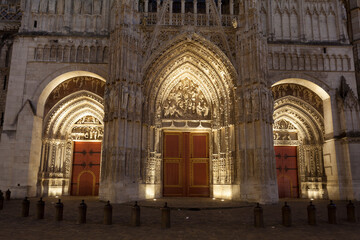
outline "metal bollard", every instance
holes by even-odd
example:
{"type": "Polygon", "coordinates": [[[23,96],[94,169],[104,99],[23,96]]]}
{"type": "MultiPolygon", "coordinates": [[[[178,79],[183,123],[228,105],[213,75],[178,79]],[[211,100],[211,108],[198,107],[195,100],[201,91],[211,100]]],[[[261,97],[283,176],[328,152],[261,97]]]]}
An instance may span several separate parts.
{"type": "Polygon", "coordinates": [[[351,199],[347,205],[347,221],[350,222],[356,222],[355,210],[355,206],[352,202],[351,199]]]}
{"type": "Polygon", "coordinates": [[[21,216],[24,217],[28,217],[29,215],[30,202],[26,196],[22,202],[22,212],[21,216]]]}
{"type": "Polygon", "coordinates": [[[0,189],[0,210],[2,210],[3,209],[3,205],[4,199],[3,193],[0,189]]]}
{"type": "Polygon", "coordinates": [[[78,214],[78,219],[77,223],[80,224],[85,224],[86,222],[86,216],[87,206],[84,201],[83,199],[78,208],[79,211],[78,214]]]}
{"type": "Polygon", "coordinates": [[[104,207],[104,218],[103,223],[106,225],[111,225],[112,223],[112,204],[111,206],[110,201],[108,201],[106,205],[104,207]]]}
{"type": "Polygon", "coordinates": [[[264,227],[263,214],[263,210],[259,203],[257,203],[257,205],[254,209],[254,226],[258,228],[263,227],[264,227]]]}
{"type": "Polygon", "coordinates": [[[11,196],[11,191],[8,189],[6,192],[6,199],[7,201],[10,200],[11,196]]]}
{"type": "Polygon", "coordinates": [[[316,209],[315,205],[313,205],[312,201],[310,201],[310,205],[307,207],[308,219],[308,224],[311,225],[316,225],[316,209]]]}
{"type": "Polygon", "coordinates": [[[40,199],[37,203],[37,210],[36,219],[44,219],[45,203],[42,199],[41,197],[40,199]]]}
{"type": "Polygon", "coordinates": [[[286,227],[290,227],[292,225],[291,216],[291,209],[289,205],[288,206],[286,201],[285,204],[282,208],[282,224],[286,227]]]}
{"type": "Polygon", "coordinates": [[[55,216],[55,220],[58,221],[62,221],[63,219],[63,208],[64,206],[62,202],[61,203],[61,198],[60,200],[59,198],[58,203],[55,204],[55,212],[56,212],[55,216]]]}
{"type": "Polygon", "coordinates": [[[161,208],[161,213],[162,213],[161,217],[161,221],[162,227],[163,229],[170,228],[171,224],[170,226],[170,209],[167,205],[167,202],[165,202],[165,204],[163,208],[161,208]]]}
{"type": "Polygon", "coordinates": [[[327,206],[328,210],[328,222],[331,224],[336,224],[336,206],[333,202],[332,200],[331,200],[329,205],[327,206]]]}
{"type": "Polygon", "coordinates": [[[136,201],[134,206],[132,207],[131,212],[131,226],[136,227],[140,226],[140,208],[137,203],[137,201],[136,201]]]}

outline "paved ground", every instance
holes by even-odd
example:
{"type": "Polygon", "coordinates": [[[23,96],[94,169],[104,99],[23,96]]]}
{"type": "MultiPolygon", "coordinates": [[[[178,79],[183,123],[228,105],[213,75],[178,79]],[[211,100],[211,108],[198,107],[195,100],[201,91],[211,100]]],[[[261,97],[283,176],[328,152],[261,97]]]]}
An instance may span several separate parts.
{"type": "MultiPolygon", "coordinates": [[[[21,200],[12,200],[4,202],[4,209],[0,211],[0,239],[22,239],[26,240],[39,239],[100,239],[104,240],[111,239],[231,239],[249,240],[254,239],[289,239],[293,240],[302,239],[323,239],[330,240],[334,239],[353,240],[360,240],[360,223],[346,223],[346,205],[345,201],[337,202],[337,218],[338,224],[332,225],[327,223],[327,207],[328,201],[313,201],[317,208],[317,226],[308,226],[306,208],[309,200],[287,200],[292,210],[293,226],[288,228],[281,225],[281,209],[284,199],[277,204],[264,206],[264,217],[265,227],[260,229],[253,227],[253,204],[241,202],[215,200],[204,198],[174,198],[160,199],[140,202],[141,210],[141,227],[131,227],[129,223],[132,203],[122,204],[113,204],[113,225],[102,225],[104,203],[99,201],[95,198],[85,198],[88,207],[87,224],[80,225],[76,223],[78,212],[77,208],[82,198],[70,197],[62,198],[64,205],[64,221],[58,223],[54,219],[54,205],[58,200],[54,198],[45,198],[46,203],[45,220],[35,220],[37,199],[31,199],[30,214],[28,218],[21,218],[21,200]],[[160,210],[166,200],[171,208],[171,229],[161,229],[160,210]]],[[[358,217],[360,212],[360,204],[356,203],[358,217]]]]}

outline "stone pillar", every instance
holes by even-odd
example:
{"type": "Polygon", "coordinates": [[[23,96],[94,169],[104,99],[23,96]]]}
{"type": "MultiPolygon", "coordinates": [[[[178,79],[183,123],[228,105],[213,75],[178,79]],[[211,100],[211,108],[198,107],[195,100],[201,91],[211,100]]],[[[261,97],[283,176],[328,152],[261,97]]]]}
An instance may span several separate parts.
{"type": "Polygon", "coordinates": [[[181,0],[181,13],[184,14],[185,12],[185,0],[181,0]]]}
{"type": "Polygon", "coordinates": [[[147,13],[148,13],[149,5],[149,0],[144,0],[144,12],[147,13]]]}
{"type": "Polygon", "coordinates": [[[137,61],[140,57],[141,52],[138,48],[140,40],[140,37],[133,26],[128,26],[120,22],[110,37],[111,45],[110,51],[116,56],[110,59],[110,78],[107,85],[104,98],[105,106],[105,115],[104,120],[105,126],[103,144],[103,153],[101,178],[100,199],[116,203],[135,200],[139,198],[141,143],[142,100],[142,92],[139,78],[137,61]]]}
{"type": "Polygon", "coordinates": [[[169,4],[169,24],[172,25],[173,11],[173,1],[170,1],[169,4]]]}
{"type": "Polygon", "coordinates": [[[207,26],[209,25],[209,21],[210,15],[209,17],[210,9],[210,2],[209,1],[211,0],[206,0],[205,5],[206,3],[206,12],[207,26]]]}
{"type": "Polygon", "coordinates": [[[273,124],[273,106],[274,102],[271,90],[271,83],[267,82],[268,76],[267,53],[268,53],[267,40],[259,33],[261,30],[257,24],[259,15],[247,8],[245,11],[249,12],[246,25],[246,29],[237,32],[239,48],[236,53],[238,62],[239,76],[237,90],[236,120],[237,144],[238,167],[240,187],[239,196],[242,200],[254,201],[262,203],[270,203],[278,201],[278,189],[277,185],[272,122],[273,124]],[[253,65],[254,61],[258,64],[253,65]]]}
{"type": "Polygon", "coordinates": [[[218,7],[219,15],[221,15],[221,14],[222,8],[221,10],[222,6],[222,1],[220,0],[218,2],[218,7]]]}
{"type": "Polygon", "coordinates": [[[234,15],[234,2],[233,1],[235,0],[230,0],[229,4],[230,6],[230,15],[234,15]]]}

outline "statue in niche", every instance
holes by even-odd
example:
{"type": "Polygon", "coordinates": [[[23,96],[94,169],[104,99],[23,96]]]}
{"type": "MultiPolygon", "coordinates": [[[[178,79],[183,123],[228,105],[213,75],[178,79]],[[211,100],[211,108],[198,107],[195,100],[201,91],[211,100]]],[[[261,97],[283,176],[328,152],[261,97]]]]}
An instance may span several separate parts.
{"type": "Polygon", "coordinates": [[[347,30],[348,23],[347,25],[348,20],[347,15],[347,11],[344,1],[341,1],[341,14],[342,20],[343,36],[344,39],[342,40],[344,41],[348,40],[348,28],[347,30]]]}
{"type": "Polygon", "coordinates": [[[92,13],[97,14],[101,14],[102,1],[100,0],[94,0],[94,12],[92,13]]]}
{"type": "Polygon", "coordinates": [[[135,91],[131,90],[129,96],[129,101],[128,99],[129,104],[128,109],[129,112],[134,112],[135,108],[134,110],[135,106],[135,101],[136,101],[134,92],[135,91]]]}
{"type": "Polygon", "coordinates": [[[77,14],[81,14],[81,9],[82,1],[80,0],[75,0],[74,3],[74,13],[77,14]]]}
{"type": "Polygon", "coordinates": [[[142,105],[142,100],[141,91],[139,90],[137,90],[136,95],[136,113],[139,114],[141,113],[142,105]]]}
{"type": "Polygon", "coordinates": [[[45,13],[48,11],[48,0],[41,0],[40,7],[40,12],[45,13]]]}
{"type": "Polygon", "coordinates": [[[92,14],[92,0],[83,0],[83,13],[86,14],[92,14]]]}
{"type": "Polygon", "coordinates": [[[38,12],[40,8],[39,9],[40,0],[33,0],[32,2],[31,11],[34,12],[38,12]]]}
{"type": "Polygon", "coordinates": [[[168,118],[197,119],[210,119],[210,107],[198,85],[194,84],[191,80],[187,79],[183,79],[173,88],[166,99],[163,103],[163,117],[168,118]]]}
{"type": "Polygon", "coordinates": [[[121,106],[121,110],[126,110],[128,105],[129,92],[128,87],[126,84],[126,82],[122,87],[122,91],[121,106]]]}
{"type": "Polygon", "coordinates": [[[61,14],[60,15],[64,14],[64,0],[57,0],[57,7],[56,5],[57,9],[57,14],[61,14]]]}
{"type": "Polygon", "coordinates": [[[56,1],[49,1],[48,8],[48,12],[54,14],[56,11],[56,1]]]}

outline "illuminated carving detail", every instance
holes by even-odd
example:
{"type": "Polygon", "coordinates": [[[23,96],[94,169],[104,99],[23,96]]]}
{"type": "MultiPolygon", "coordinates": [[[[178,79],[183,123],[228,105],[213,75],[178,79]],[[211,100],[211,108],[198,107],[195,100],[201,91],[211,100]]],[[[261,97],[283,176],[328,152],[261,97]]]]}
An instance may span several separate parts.
{"type": "Polygon", "coordinates": [[[197,84],[188,79],[184,79],[179,82],[172,90],[167,98],[163,104],[163,114],[164,118],[168,118],[197,119],[210,119],[210,110],[209,105],[206,100],[204,95],[197,84]]]}
{"type": "Polygon", "coordinates": [[[74,127],[72,128],[71,137],[74,140],[102,140],[104,132],[103,125],[98,119],[92,116],[85,116],[75,123],[74,127]]]}
{"type": "Polygon", "coordinates": [[[283,84],[275,86],[272,88],[273,96],[275,101],[286,96],[293,96],[300,99],[304,101],[313,107],[323,116],[323,104],[322,99],[309,89],[300,85],[294,84],[283,84]]]}
{"type": "Polygon", "coordinates": [[[45,107],[45,115],[49,112],[52,107],[62,99],[67,96],[78,91],[82,90],[86,90],[90,92],[94,93],[101,97],[105,96],[104,95],[105,87],[105,82],[102,81],[98,79],[91,77],[76,77],[68,80],[62,83],[54,89],[47,99],[45,107]]]}

